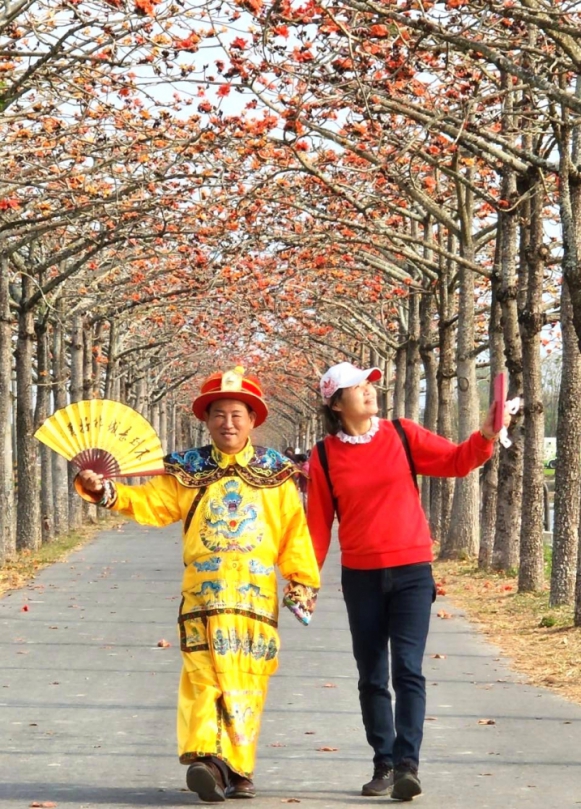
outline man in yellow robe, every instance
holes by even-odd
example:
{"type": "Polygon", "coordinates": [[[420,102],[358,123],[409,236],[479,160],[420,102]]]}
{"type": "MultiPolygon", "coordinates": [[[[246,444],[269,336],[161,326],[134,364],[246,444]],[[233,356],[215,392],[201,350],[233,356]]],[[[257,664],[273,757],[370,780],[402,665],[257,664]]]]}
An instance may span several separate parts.
{"type": "Polygon", "coordinates": [[[183,663],[178,700],[178,745],[180,761],[188,765],[187,784],[205,802],[254,797],[253,775],[259,729],[270,675],[277,671],[279,644],[276,566],[287,581],[285,602],[305,624],[309,621],[320,582],[318,569],[300,500],[293,479],[297,467],[274,450],[251,445],[250,431],[264,421],[268,412],[257,380],[244,376],[242,368],[216,374],[207,379],[193,405],[195,415],[206,422],[213,444],[165,457],[165,473],[138,487],[116,484],[88,470],[80,472],[75,485],[82,497],[126,515],[143,524],[161,526],[183,521],[183,555],[185,567],[178,623],[183,663]]]}

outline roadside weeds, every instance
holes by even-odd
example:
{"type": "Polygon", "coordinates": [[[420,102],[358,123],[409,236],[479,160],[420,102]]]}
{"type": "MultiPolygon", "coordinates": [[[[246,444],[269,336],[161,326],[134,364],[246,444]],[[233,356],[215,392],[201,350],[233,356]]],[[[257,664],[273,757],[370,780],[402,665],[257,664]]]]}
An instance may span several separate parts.
{"type": "Polygon", "coordinates": [[[526,675],[531,684],[547,687],[574,702],[581,704],[581,627],[573,627],[573,607],[550,607],[548,585],[541,593],[518,594],[516,575],[510,575],[479,571],[474,561],[437,561],[434,565],[434,574],[439,594],[447,596],[456,608],[460,608],[469,620],[477,625],[479,630],[496,645],[509,660],[513,669],[526,675]]]}

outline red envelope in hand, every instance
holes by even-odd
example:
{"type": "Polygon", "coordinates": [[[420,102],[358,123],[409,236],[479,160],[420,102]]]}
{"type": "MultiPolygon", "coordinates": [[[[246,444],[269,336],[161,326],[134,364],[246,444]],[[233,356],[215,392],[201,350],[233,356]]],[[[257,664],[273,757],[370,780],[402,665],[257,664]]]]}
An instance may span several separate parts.
{"type": "Polygon", "coordinates": [[[494,384],[494,396],[495,408],[493,428],[495,433],[499,433],[504,425],[504,409],[506,401],[507,391],[507,380],[505,372],[501,372],[495,377],[494,384]]]}

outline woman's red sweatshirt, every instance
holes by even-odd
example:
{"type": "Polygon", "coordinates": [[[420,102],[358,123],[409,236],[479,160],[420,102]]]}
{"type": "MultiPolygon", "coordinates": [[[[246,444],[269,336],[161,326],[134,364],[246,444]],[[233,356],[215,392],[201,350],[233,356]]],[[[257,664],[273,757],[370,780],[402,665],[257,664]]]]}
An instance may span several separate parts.
{"type": "MultiPolygon", "coordinates": [[[[384,568],[432,561],[432,542],[427,521],[416,490],[403,444],[392,423],[381,419],[378,431],[368,443],[356,444],[345,443],[335,436],[327,436],[325,443],[331,478],[340,516],[339,535],[343,566],[358,569],[384,568]]],[[[488,460],[492,455],[494,443],[476,432],[458,446],[409,420],[401,418],[417,474],[438,477],[462,477],[488,460]]],[[[323,565],[329,548],[334,512],[331,493],[315,447],[311,455],[307,505],[308,522],[319,566],[323,565]]]]}

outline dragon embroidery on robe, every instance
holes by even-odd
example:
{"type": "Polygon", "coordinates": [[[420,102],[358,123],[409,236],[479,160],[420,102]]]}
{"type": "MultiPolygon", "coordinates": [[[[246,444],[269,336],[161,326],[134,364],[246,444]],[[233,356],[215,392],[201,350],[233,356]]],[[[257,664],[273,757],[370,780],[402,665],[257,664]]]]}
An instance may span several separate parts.
{"type": "Polygon", "coordinates": [[[217,492],[212,491],[212,495],[207,500],[199,530],[201,542],[212,552],[220,552],[237,551],[248,552],[252,550],[261,542],[263,534],[261,522],[258,517],[257,505],[251,500],[251,490],[246,488],[244,496],[241,491],[241,481],[236,478],[230,478],[222,482],[217,492]]]}

